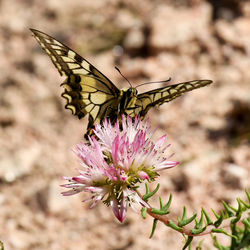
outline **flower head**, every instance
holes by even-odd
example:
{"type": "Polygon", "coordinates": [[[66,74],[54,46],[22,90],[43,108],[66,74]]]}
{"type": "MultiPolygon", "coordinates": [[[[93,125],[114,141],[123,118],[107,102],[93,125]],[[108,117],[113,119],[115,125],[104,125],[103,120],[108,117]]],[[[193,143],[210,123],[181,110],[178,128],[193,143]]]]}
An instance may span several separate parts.
{"type": "Polygon", "coordinates": [[[94,207],[99,200],[103,200],[104,203],[111,206],[114,214],[119,221],[123,222],[126,216],[128,206],[134,207],[135,203],[141,206],[148,206],[147,203],[140,198],[136,191],[138,183],[145,181],[153,181],[159,175],[158,172],[162,170],[176,166],[179,162],[170,161],[168,157],[163,156],[164,151],[170,145],[164,146],[166,136],[163,136],[154,143],[151,139],[153,133],[147,120],[144,125],[138,117],[133,120],[129,117],[122,116],[122,122],[117,121],[113,126],[109,120],[105,119],[102,125],[97,124],[94,130],[95,136],[89,137],[89,144],[83,143],[78,144],[75,152],[80,159],[80,163],[82,167],[79,171],[79,175],[74,177],[63,177],[70,182],[62,186],[70,189],[69,191],[61,193],[64,195],[72,195],[82,191],[91,193],[91,197],[88,199],[93,201],[91,207],[94,207]]]}

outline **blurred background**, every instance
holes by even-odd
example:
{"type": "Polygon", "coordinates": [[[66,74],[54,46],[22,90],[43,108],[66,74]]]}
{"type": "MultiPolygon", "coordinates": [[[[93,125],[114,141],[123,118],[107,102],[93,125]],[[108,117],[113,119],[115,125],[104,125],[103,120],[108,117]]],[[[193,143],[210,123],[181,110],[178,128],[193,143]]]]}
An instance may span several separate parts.
{"type": "MultiPolygon", "coordinates": [[[[73,49],[88,60],[107,76],[119,87],[129,86],[113,67],[117,65],[134,86],[145,81],[165,80],[172,77],[171,83],[175,83],[197,79],[210,79],[214,81],[212,85],[191,92],[157,109],[152,109],[148,114],[154,127],[158,125],[157,136],[167,133],[171,147],[168,153],[175,153],[172,159],[180,162],[180,166],[164,172],[158,180],[161,184],[160,195],[167,200],[169,194],[173,192],[172,216],[180,215],[185,204],[190,214],[198,211],[202,208],[220,210],[222,199],[235,205],[236,196],[244,199],[244,189],[249,187],[250,152],[249,148],[250,140],[250,1],[230,0],[165,0],[145,1],[119,0],[72,1],[48,0],[44,1],[32,0],[1,0],[0,5],[0,205],[0,239],[4,242],[6,249],[108,249],[112,250],[125,249],[180,249],[183,244],[183,236],[159,224],[153,239],[148,239],[151,231],[152,219],[142,220],[138,214],[129,209],[126,221],[122,224],[116,221],[110,209],[101,204],[90,211],[89,205],[80,201],[88,197],[83,194],[63,198],[59,193],[64,190],[58,185],[65,183],[60,179],[62,175],[74,176],[79,163],[72,151],[76,144],[81,141],[86,130],[87,118],[79,120],[64,108],[65,100],[60,97],[62,90],[59,85],[63,80],[48,57],[31,35],[29,28],[35,28],[53,36],[73,49]]],[[[204,238],[203,249],[214,249],[209,236],[194,240],[194,247],[204,238]]],[[[141,92],[162,86],[154,84],[138,88],[141,92]]],[[[158,202],[156,198],[151,204],[157,206],[158,202]]]]}

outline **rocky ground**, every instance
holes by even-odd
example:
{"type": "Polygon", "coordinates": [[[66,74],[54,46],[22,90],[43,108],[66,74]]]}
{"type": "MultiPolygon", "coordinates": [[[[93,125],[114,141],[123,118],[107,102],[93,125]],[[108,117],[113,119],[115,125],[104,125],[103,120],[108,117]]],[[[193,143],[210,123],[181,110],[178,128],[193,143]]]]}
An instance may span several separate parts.
{"type": "MultiPolygon", "coordinates": [[[[201,208],[218,210],[222,208],[221,200],[234,204],[237,197],[245,199],[244,189],[249,187],[250,149],[250,2],[233,0],[229,1],[199,0],[158,1],[104,0],[89,1],[51,0],[44,1],[32,0],[1,0],[0,6],[0,147],[0,239],[4,242],[6,249],[61,249],[107,249],[111,250],[126,249],[132,250],[143,249],[157,250],[170,249],[181,249],[184,240],[181,235],[159,224],[153,239],[148,239],[151,229],[152,219],[143,220],[130,209],[125,223],[121,224],[114,218],[111,211],[102,204],[91,210],[88,205],[80,202],[85,198],[84,194],[64,198],[60,194],[63,175],[74,175],[79,163],[71,150],[81,140],[86,129],[87,119],[79,120],[71,115],[70,111],[64,109],[65,102],[60,96],[62,90],[59,86],[63,80],[46,55],[40,48],[29,31],[30,27],[42,30],[68,45],[85,57],[120,87],[129,87],[123,78],[113,69],[117,65],[123,73],[134,85],[147,81],[163,80],[172,77],[172,84],[195,79],[210,79],[214,81],[212,85],[189,93],[148,113],[153,126],[158,126],[157,137],[167,132],[168,142],[172,145],[169,151],[175,153],[172,159],[180,162],[179,166],[164,173],[158,180],[161,184],[160,196],[168,198],[169,193],[173,193],[172,216],[180,215],[184,204],[190,213],[199,212],[201,208]]],[[[203,243],[204,249],[214,249],[209,235],[203,243]]],[[[145,91],[153,88],[157,85],[147,85],[138,90],[145,91]]],[[[199,238],[194,241],[195,246],[203,238],[199,238]]],[[[158,205],[156,199],[152,205],[158,205]]]]}

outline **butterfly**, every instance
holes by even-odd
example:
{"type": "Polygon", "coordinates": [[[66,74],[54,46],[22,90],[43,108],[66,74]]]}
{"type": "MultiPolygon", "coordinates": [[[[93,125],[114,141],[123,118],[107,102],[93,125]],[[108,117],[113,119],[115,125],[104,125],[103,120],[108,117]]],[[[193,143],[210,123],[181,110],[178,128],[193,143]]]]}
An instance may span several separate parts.
{"type": "Polygon", "coordinates": [[[71,110],[73,115],[76,115],[80,119],[89,114],[88,126],[86,135],[91,134],[92,129],[96,123],[101,123],[106,118],[114,121],[123,114],[131,116],[133,118],[138,115],[143,119],[149,110],[151,108],[172,100],[186,92],[211,84],[212,80],[196,80],[180,83],[159,88],[139,94],[136,88],[130,87],[131,88],[118,89],[109,79],[90,63],[85,59],[68,47],[54,38],[40,31],[34,29],[30,29],[38,42],[48,55],[61,75],[66,77],[65,81],[60,85],[64,87],[64,91],[61,96],[66,99],[66,103],[65,108],[71,110]]]}

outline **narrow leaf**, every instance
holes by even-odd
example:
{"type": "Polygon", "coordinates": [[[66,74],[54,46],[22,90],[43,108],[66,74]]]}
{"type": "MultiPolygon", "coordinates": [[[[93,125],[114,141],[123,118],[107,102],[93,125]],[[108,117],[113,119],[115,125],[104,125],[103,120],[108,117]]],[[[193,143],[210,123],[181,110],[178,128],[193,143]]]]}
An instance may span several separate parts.
{"type": "Polygon", "coordinates": [[[236,217],[231,220],[232,225],[233,224],[236,224],[241,218],[242,213],[239,213],[236,217]]]}
{"type": "Polygon", "coordinates": [[[145,183],[146,193],[147,195],[149,192],[149,187],[148,183],[145,183]]]}
{"type": "Polygon", "coordinates": [[[223,219],[223,214],[221,211],[221,214],[217,221],[214,222],[215,227],[217,227],[222,223],[223,219]]]}
{"type": "Polygon", "coordinates": [[[202,212],[205,216],[206,217],[207,225],[212,225],[213,223],[211,219],[205,210],[202,208],[202,212]]]}
{"type": "Polygon", "coordinates": [[[184,205],[183,211],[182,220],[186,220],[187,216],[187,211],[185,206],[184,205]]]}
{"type": "Polygon", "coordinates": [[[145,219],[146,219],[147,212],[147,208],[146,207],[142,207],[141,212],[142,218],[145,219]]]}
{"type": "Polygon", "coordinates": [[[216,236],[212,235],[212,238],[214,242],[215,247],[216,247],[220,250],[224,250],[224,248],[218,241],[216,236]]]}
{"type": "Polygon", "coordinates": [[[202,245],[204,241],[205,240],[201,240],[199,243],[199,244],[196,249],[197,250],[202,250],[202,245]]]}
{"type": "Polygon", "coordinates": [[[198,234],[199,234],[206,230],[206,227],[202,227],[204,228],[196,228],[191,230],[191,233],[195,235],[198,234]]]}
{"type": "Polygon", "coordinates": [[[195,228],[197,229],[201,229],[203,225],[203,215],[204,217],[203,213],[201,213],[201,217],[199,222],[197,223],[196,221],[196,225],[195,228]]]}
{"type": "Polygon", "coordinates": [[[246,229],[250,230],[250,220],[249,219],[245,219],[242,221],[246,228],[246,229]]]}
{"type": "Polygon", "coordinates": [[[172,228],[177,231],[182,232],[183,230],[183,228],[177,226],[173,221],[169,221],[169,223],[170,224],[166,225],[172,228]]]}
{"type": "Polygon", "coordinates": [[[240,199],[238,200],[244,205],[245,209],[243,210],[249,209],[250,208],[250,204],[247,203],[240,199]]]}
{"type": "Polygon", "coordinates": [[[165,210],[163,208],[163,205],[161,197],[159,197],[160,207],[161,210],[165,210]]]}
{"type": "Polygon", "coordinates": [[[246,191],[245,189],[246,194],[248,198],[249,203],[250,201],[250,194],[247,189],[246,191]]]}
{"type": "Polygon", "coordinates": [[[217,219],[221,218],[220,217],[220,215],[219,215],[212,209],[211,209],[217,219]]]}
{"type": "Polygon", "coordinates": [[[243,208],[242,210],[242,206],[239,198],[236,199],[238,204],[238,209],[236,213],[237,217],[239,214],[241,215],[243,208]]]}
{"type": "Polygon", "coordinates": [[[231,205],[229,203],[228,205],[231,209],[232,210],[235,212],[239,211],[231,205]]]}
{"type": "Polygon", "coordinates": [[[228,206],[226,202],[222,201],[222,203],[229,217],[235,216],[234,215],[234,214],[231,210],[229,206],[228,206]]]}
{"type": "Polygon", "coordinates": [[[153,213],[161,215],[165,215],[169,213],[169,211],[165,211],[156,209],[157,208],[152,208],[151,211],[153,213]]]}
{"type": "Polygon", "coordinates": [[[154,234],[157,224],[158,220],[156,219],[154,219],[151,233],[149,238],[152,238],[154,234]]]}
{"type": "Polygon", "coordinates": [[[193,216],[187,219],[179,221],[178,226],[180,226],[181,227],[186,225],[190,223],[196,218],[197,214],[194,214],[193,216]]]}
{"type": "Polygon", "coordinates": [[[221,233],[226,235],[237,240],[237,237],[234,235],[232,235],[227,232],[223,229],[220,229],[214,228],[213,227],[212,232],[217,233],[221,233]]]}
{"type": "Polygon", "coordinates": [[[157,186],[152,192],[146,193],[143,197],[144,200],[147,200],[151,197],[159,190],[160,184],[157,184],[157,186]]]}
{"type": "Polygon", "coordinates": [[[193,239],[193,236],[188,236],[187,240],[186,240],[185,244],[182,249],[183,250],[184,250],[189,246],[190,246],[193,239]]]}
{"type": "Polygon", "coordinates": [[[172,200],[172,194],[170,194],[168,202],[167,202],[163,208],[163,210],[168,210],[171,204],[172,200]]]}

